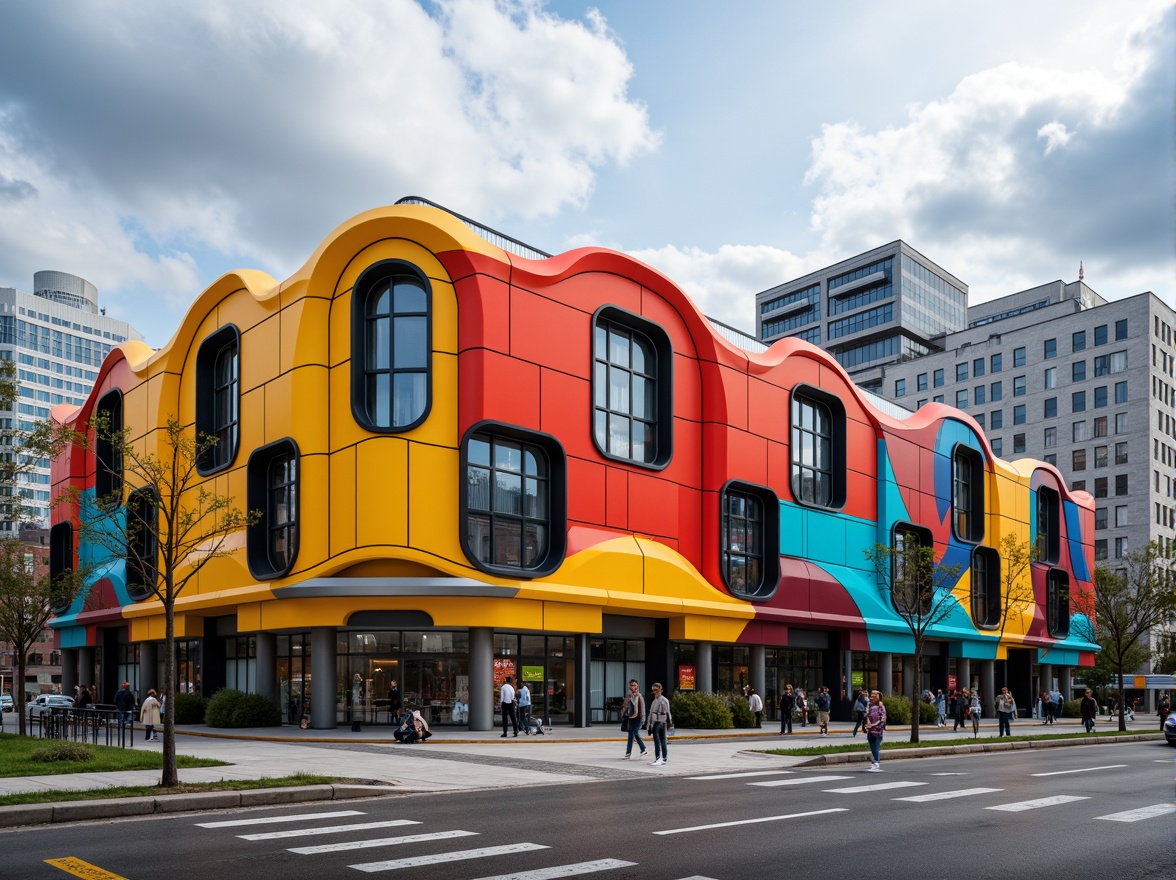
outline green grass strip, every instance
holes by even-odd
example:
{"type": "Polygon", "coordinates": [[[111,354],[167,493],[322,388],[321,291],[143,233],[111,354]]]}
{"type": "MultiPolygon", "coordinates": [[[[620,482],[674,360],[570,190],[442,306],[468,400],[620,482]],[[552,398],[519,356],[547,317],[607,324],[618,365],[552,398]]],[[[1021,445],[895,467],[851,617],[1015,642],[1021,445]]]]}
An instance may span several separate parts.
{"type": "Polygon", "coordinates": [[[218,782],[183,784],[174,787],[150,786],[124,786],[98,789],[78,790],[61,790],[29,792],[0,796],[0,806],[35,804],[132,797],[155,797],[172,794],[276,788],[348,782],[352,780],[301,773],[292,776],[251,780],[226,780],[218,782]]]}
{"type": "MultiPolygon", "coordinates": [[[[16,777],[138,770],[154,770],[162,768],[162,753],[150,747],[125,748],[77,743],[94,753],[91,761],[68,761],[64,760],[38,761],[31,759],[35,752],[51,748],[60,741],[10,734],[0,734],[0,777],[16,777]]],[[[206,758],[177,755],[177,767],[184,768],[226,766],[229,762],[206,758]]]]}

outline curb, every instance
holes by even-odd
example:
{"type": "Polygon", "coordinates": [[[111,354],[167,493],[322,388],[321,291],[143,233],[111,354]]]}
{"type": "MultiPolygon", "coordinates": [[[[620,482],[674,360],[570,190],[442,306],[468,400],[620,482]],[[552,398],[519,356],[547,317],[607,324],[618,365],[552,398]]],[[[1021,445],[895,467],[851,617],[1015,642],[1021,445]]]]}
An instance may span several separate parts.
{"type": "Polygon", "coordinates": [[[397,791],[393,786],[384,786],[340,783],[332,784],[232,791],[212,791],[153,796],[84,800],[22,805],[0,806],[0,829],[37,824],[47,824],[215,809],[287,804],[314,801],[343,800],[386,795],[397,791]]]}
{"type": "MultiPolygon", "coordinates": [[[[945,756],[953,756],[1017,750],[1157,741],[1165,739],[1162,732],[1111,737],[1085,737],[1061,740],[1019,741],[1013,742],[991,741],[949,746],[936,746],[896,749],[884,753],[886,760],[895,760],[945,756]]],[[[866,749],[859,752],[847,752],[814,756],[795,765],[801,767],[817,767],[870,762],[872,758],[866,749]]]]}

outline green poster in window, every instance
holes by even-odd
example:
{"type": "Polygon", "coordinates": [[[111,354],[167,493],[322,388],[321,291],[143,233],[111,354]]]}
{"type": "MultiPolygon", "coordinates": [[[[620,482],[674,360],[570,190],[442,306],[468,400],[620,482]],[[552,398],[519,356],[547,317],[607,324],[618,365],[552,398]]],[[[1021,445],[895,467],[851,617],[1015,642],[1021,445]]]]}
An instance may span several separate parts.
{"type": "Polygon", "coordinates": [[[527,666],[525,665],[521,667],[521,679],[528,682],[542,682],[544,666],[527,666]]]}
{"type": "Polygon", "coordinates": [[[861,671],[853,671],[851,675],[852,687],[855,692],[863,688],[864,686],[864,673],[861,671]]]}

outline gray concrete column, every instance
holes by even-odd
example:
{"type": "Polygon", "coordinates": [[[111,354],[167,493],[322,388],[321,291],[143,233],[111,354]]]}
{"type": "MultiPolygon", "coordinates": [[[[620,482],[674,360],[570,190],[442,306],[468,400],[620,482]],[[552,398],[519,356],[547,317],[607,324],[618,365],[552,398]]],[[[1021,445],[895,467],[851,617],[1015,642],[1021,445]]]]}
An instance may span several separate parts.
{"type": "Polygon", "coordinates": [[[314,627],[311,631],[311,657],[312,683],[310,725],[312,729],[334,729],[337,725],[337,654],[336,631],[334,627],[314,627]]]}
{"type": "Polygon", "coordinates": [[[885,695],[891,695],[893,688],[893,666],[892,668],[893,656],[891,653],[878,653],[878,690],[885,695]]]}
{"type": "Polygon", "coordinates": [[[761,645],[752,645],[750,651],[749,685],[763,698],[766,692],[765,683],[766,648],[761,645]]]}
{"type": "Polygon", "coordinates": [[[591,640],[589,634],[579,634],[575,637],[575,653],[574,672],[576,687],[574,702],[574,726],[578,728],[586,728],[590,726],[591,666],[590,658],[591,640]]]}
{"type": "Polygon", "coordinates": [[[962,689],[965,688],[970,691],[972,687],[971,676],[971,663],[970,658],[959,658],[957,661],[957,670],[958,688],[962,689]]]}
{"type": "Polygon", "coordinates": [[[1053,691],[1053,668],[1051,664],[1039,664],[1039,691],[1053,691]]]}
{"type": "Polygon", "coordinates": [[[915,658],[911,655],[902,656],[903,694],[911,694],[913,686],[914,699],[917,703],[919,691],[918,683],[916,681],[915,658]]]}
{"type": "Polygon", "coordinates": [[[712,644],[708,642],[696,642],[695,647],[696,677],[696,691],[708,693],[713,692],[713,673],[712,644]]]}
{"type": "Polygon", "coordinates": [[[162,679],[159,672],[159,664],[160,644],[155,642],[141,642],[139,648],[139,686],[140,702],[146,698],[147,690],[152,689],[159,690],[162,685],[162,679]]]}
{"type": "Polygon", "coordinates": [[[96,683],[95,661],[96,649],[93,647],[83,647],[78,649],[78,683],[87,687],[96,683]]]}
{"type": "Polygon", "coordinates": [[[1055,667],[1055,673],[1058,680],[1058,688],[1062,694],[1064,700],[1071,699],[1072,686],[1071,683],[1071,671],[1069,667],[1061,666],[1055,667]]]}
{"type": "Polygon", "coordinates": [[[995,700],[995,662],[991,660],[984,660],[979,662],[980,687],[983,710],[986,717],[996,717],[995,700]]]}
{"type": "Polygon", "coordinates": [[[61,692],[72,697],[75,688],[78,684],[79,651],[75,649],[62,649],[61,654],[62,679],[61,692]]]}
{"type": "Polygon", "coordinates": [[[269,699],[277,700],[278,696],[276,677],[276,635],[268,632],[260,632],[255,635],[256,657],[255,675],[257,693],[269,699]]]}
{"type": "Polygon", "coordinates": [[[474,731],[488,731],[494,729],[493,658],[493,629],[485,627],[471,627],[469,631],[469,645],[470,649],[469,666],[470,685],[469,690],[469,730],[474,731]]]}

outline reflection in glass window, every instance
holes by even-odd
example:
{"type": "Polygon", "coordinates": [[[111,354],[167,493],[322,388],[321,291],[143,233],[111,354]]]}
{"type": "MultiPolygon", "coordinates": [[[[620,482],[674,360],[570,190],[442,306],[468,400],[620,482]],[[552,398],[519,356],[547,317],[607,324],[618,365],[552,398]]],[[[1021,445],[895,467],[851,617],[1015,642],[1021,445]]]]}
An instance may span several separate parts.
{"type": "Polygon", "coordinates": [[[793,491],[798,501],[820,506],[833,506],[833,469],[832,440],[833,420],[829,407],[800,393],[794,393],[792,401],[792,415],[791,448],[793,479],[793,491]]]}
{"type": "Polygon", "coordinates": [[[466,528],[467,549],[484,565],[527,570],[541,567],[548,559],[551,521],[550,506],[550,467],[547,455],[539,446],[481,433],[469,437],[466,453],[466,477],[468,486],[466,528]]]}
{"type": "Polygon", "coordinates": [[[643,463],[653,463],[657,457],[657,359],[653,344],[645,335],[618,322],[600,317],[595,328],[595,371],[593,384],[596,440],[601,449],[613,456],[643,463]]]}

